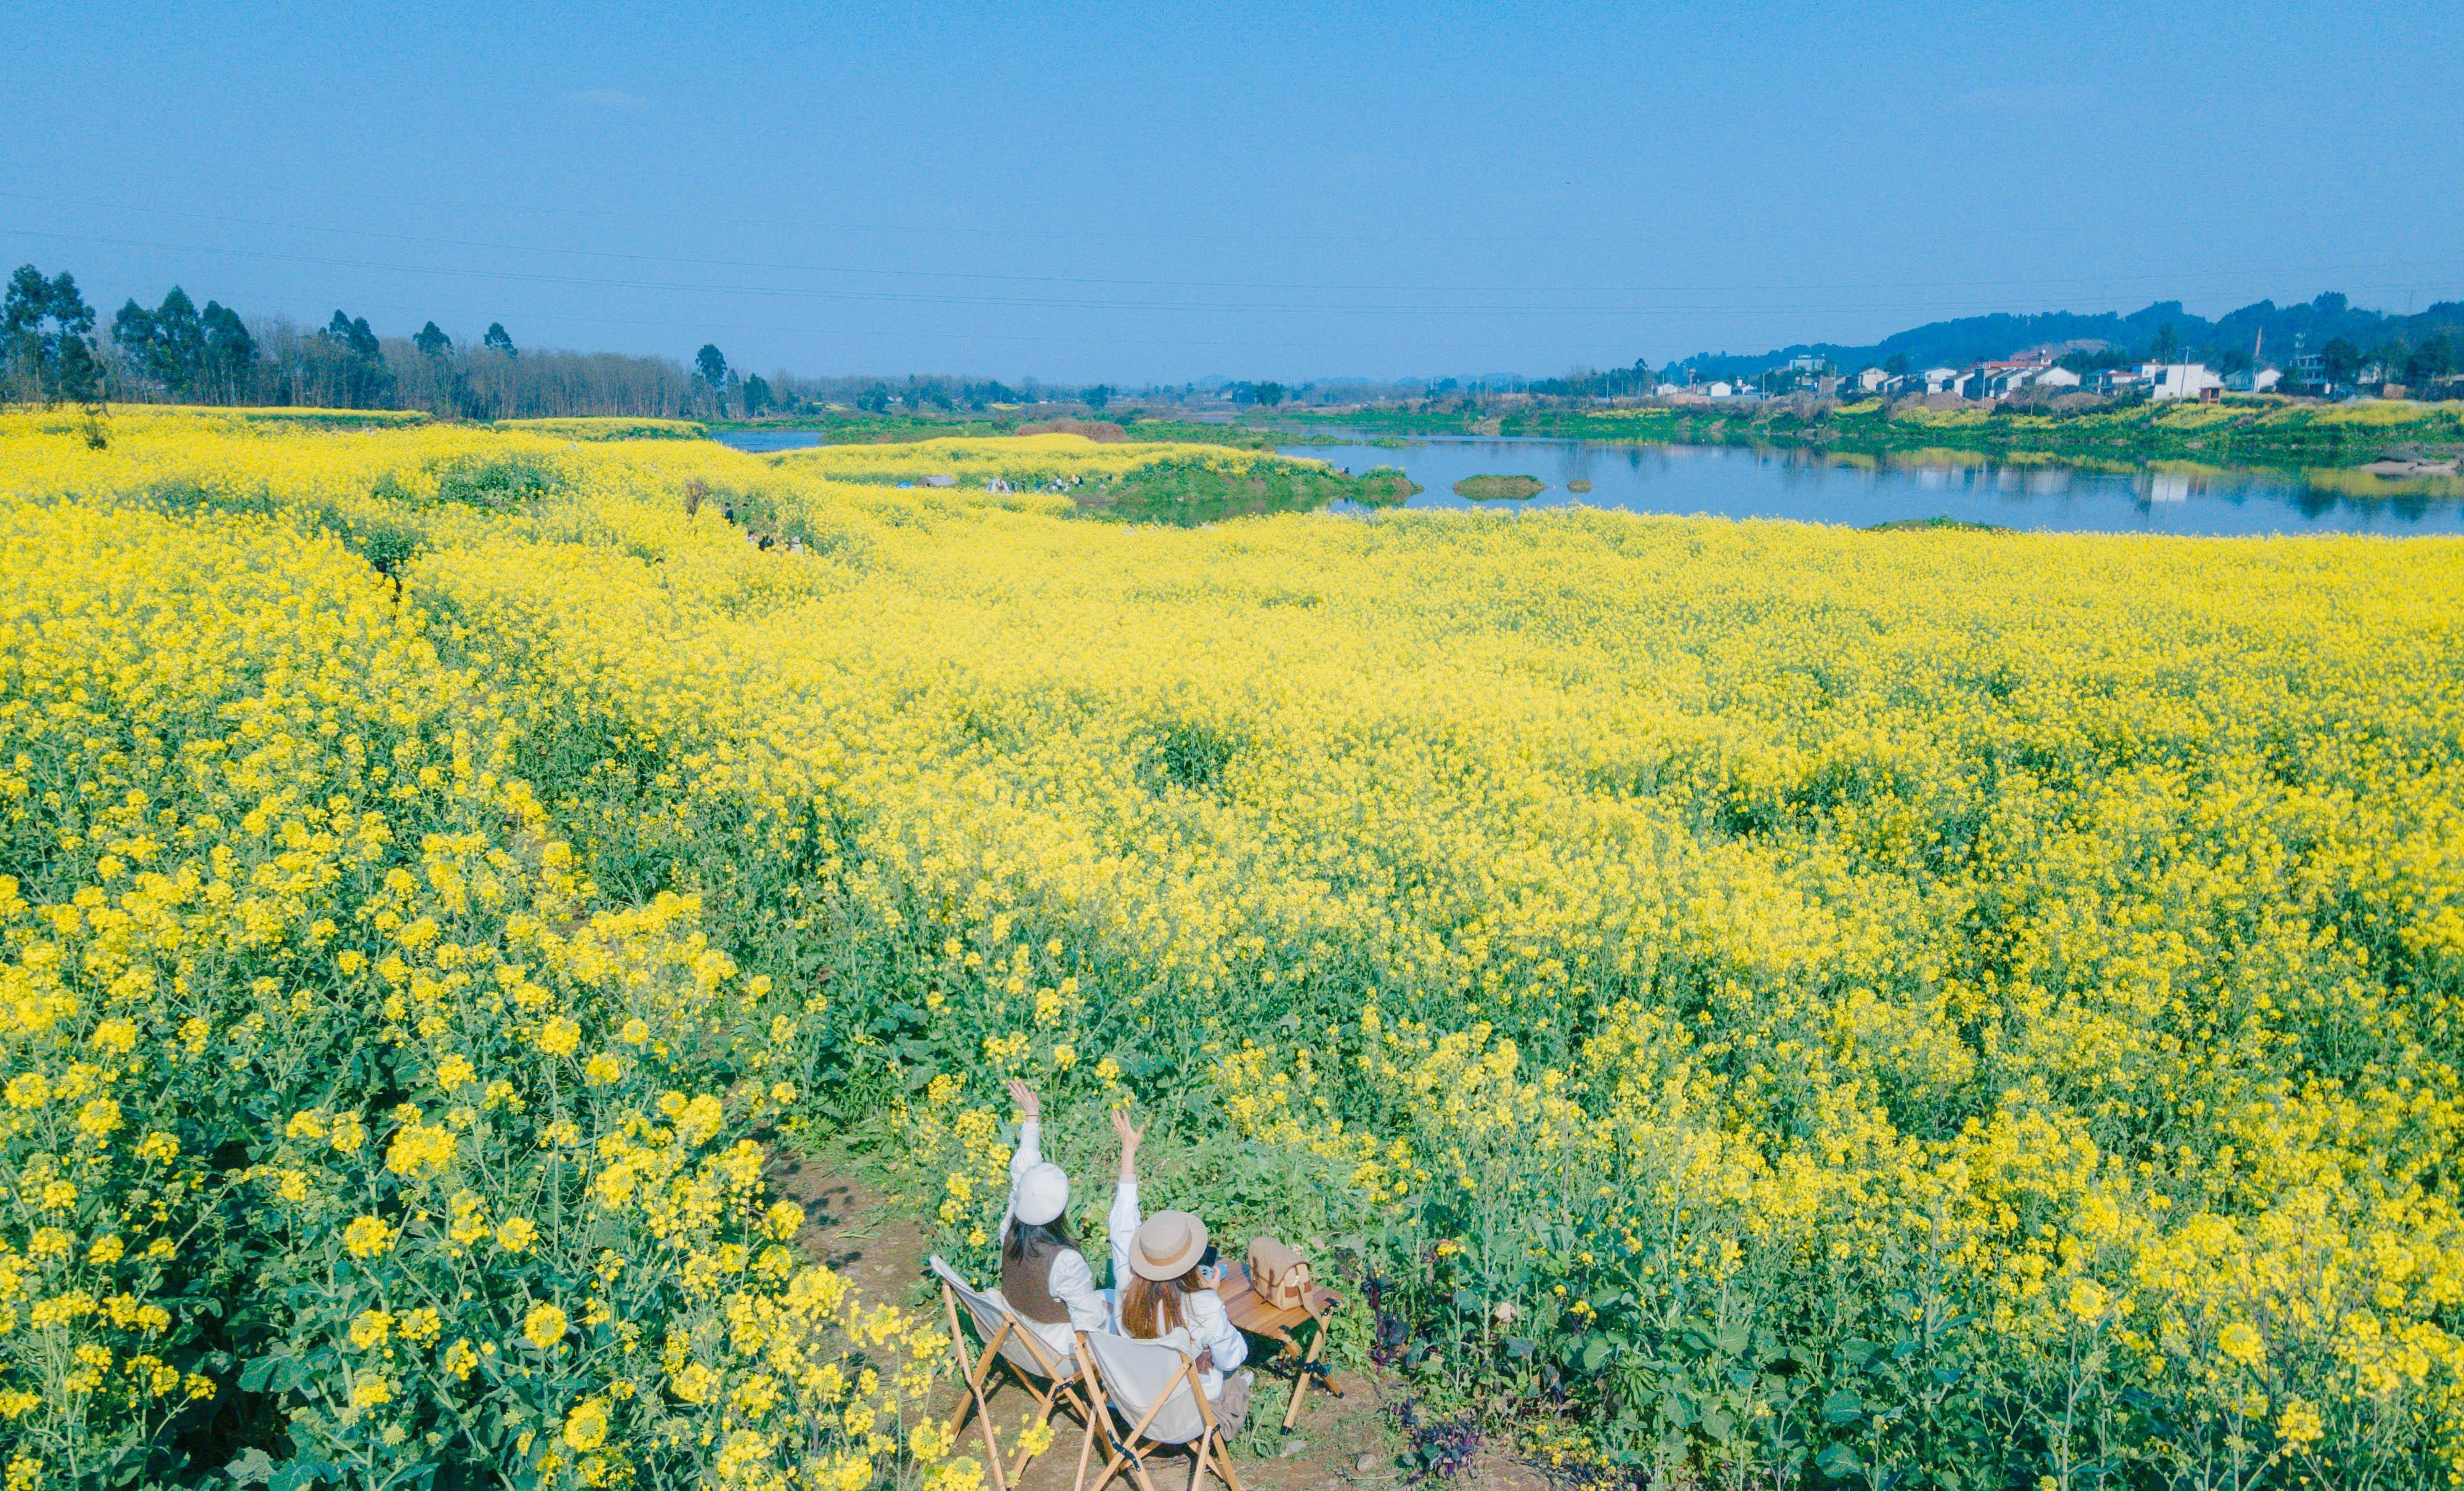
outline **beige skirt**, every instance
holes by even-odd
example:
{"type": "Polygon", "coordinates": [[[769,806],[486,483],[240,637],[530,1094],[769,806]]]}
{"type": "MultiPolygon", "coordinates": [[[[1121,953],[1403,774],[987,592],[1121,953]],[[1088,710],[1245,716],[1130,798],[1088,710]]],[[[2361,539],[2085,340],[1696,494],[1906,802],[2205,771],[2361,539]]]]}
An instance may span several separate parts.
{"type": "Polygon", "coordinates": [[[1252,1372],[1244,1370],[1225,1378],[1220,1395],[1210,1402],[1210,1407],[1226,1441],[1239,1437],[1243,1431],[1250,1404],[1252,1382],[1252,1372]]]}

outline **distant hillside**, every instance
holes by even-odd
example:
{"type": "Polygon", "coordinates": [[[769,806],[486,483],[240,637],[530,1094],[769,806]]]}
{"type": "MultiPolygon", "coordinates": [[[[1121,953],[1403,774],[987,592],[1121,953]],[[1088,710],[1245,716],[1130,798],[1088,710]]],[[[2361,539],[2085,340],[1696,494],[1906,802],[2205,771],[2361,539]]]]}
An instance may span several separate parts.
{"type": "Polygon", "coordinates": [[[2309,302],[2281,306],[2265,299],[2211,320],[2187,311],[2179,301],[2159,301],[2130,315],[2051,312],[2034,315],[1996,314],[1936,322],[1894,334],[1872,345],[1802,343],[1756,355],[1699,354],[1673,365],[1705,380],[1750,376],[1806,354],[1822,358],[1843,371],[1887,365],[1896,355],[1912,370],[1936,365],[1961,366],[2038,347],[2091,344],[2137,355],[2151,354],[2167,327],[2184,355],[2213,361],[2233,350],[2247,355],[2262,333],[2267,360],[2279,362],[2291,358],[2298,334],[2311,352],[2341,336],[2367,352],[2393,341],[2415,346],[2434,334],[2464,332],[2464,302],[2440,302],[2414,316],[2395,315],[2352,307],[2343,295],[2329,292],[2309,302]]]}

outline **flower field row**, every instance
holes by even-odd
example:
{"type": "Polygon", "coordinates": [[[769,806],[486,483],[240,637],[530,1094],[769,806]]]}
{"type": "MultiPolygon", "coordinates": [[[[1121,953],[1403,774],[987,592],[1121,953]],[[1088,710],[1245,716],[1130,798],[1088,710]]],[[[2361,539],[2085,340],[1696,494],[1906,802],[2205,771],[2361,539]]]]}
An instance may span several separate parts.
{"type": "Polygon", "coordinates": [[[607,906],[510,768],[508,723],[475,674],[442,661],[426,625],[362,559],[294,520],[23,498],[0,513],[0,1048],[6,1059],[0,1137],[0,1413],[11,1485],[193,1479],[253,1464],[279,1482],[394,1483],[473,1466],[525,1483],[868,1486],[903,1445],[935,1460],[943,1445],[901,1431],[939,1363],[934,1323],[867,1303],[787,1247],[802,1215],[762,1195],[762,1152],[745,1135],[796,1092],[760,1072],[798,1010],[709,944],[690,897],[607,906]]]}
{"type": "MultiPolygon", "coordinates": [[[[189,1406],[27,1407],[48,1463],[183,1418],[216,1444],[272,1444],[263,1422],[224,1421],[228,1402],[313,1408],[287,1453],[377,1456],[490,1413],[533,1462],[553,1417],[608,1414],[594,1475],[714,1474],[740,1418],[768,1466],[839,1465],[888,1451],[847,1417],[795,1458],[745,1362],[576,1327],[552,1362],[524,1343],[521,1321],[673,1322],[669,1340],[742,1299],[790,1313],[828,1279],[770,1251],[737,1148],[757,1127],[896,1126],[911,1188],[983,1262],[1010,1115],[995,1102],[1003,1074],[1032,1074],[1055,1146],[1083,1178],[1103,1107],[1134,1100],[1160,1114],[1155,1202],[1310,1239],[1357,1279],[1341,1346],[1572,1465],[1714,1484],[2416,1484],[2464,1465],[2454,1089],[2464,991],[2464,548],[2444,540],[2182,540],[1855,533],[1586,514],[1233,522],[1211,531],[1060,521],[1068,499],[900,489],[913,452],[759,459],[684,441],[584,445],[430,427],[377,435],[132,421],[103,453],[70,431],[0,421],[0,471],[24,536],[8,567],[11,1073],[46,1088],[9,1145],[30,1259],[55,1178],[121,1233],[131,1271],[171,1222],[140,1236],[122,1217],[194,1209],[176,1249],[245,1249],[342,1302],[283,1305],[348,1333],[383,1310],[386,1402],[346,1421],[329,1369],[168,1302],[244,1300],[252,1323],[308,1285],[241,1290],[237,1262],[161,1261],[123,1289],[242,1368],[152,1352],[215,1394],[189,1406]],[[193,863],[212,955],[96,956],[80,896],[112,912],[193,863]],[[77,1111],[55,1095],[77,1061],[111,1081],[124,1119],[95,1151],[117,1179],[77,1182],[77,1111]],[[414,1390],[407,1313],[495,1352],[414,1390]],[[68,1055],[125,999],[145,1012],[124,1063],[68,1055]],[[757,552],[718,511],[803,537],[807,554],[757,552]]],[[[971,441],[965,477],[1102,482],[1123,448],[971,441]]],[[[11,1326],[11,1372],[24,1392],[88,1331],[123,1373],[143,1334],[11,1326]]],[[[881,1419],[913,1396],[887,1360],[869,1389],[809,1356],[769,1373],[883,1400],[881,1419]]]]}
{"type": "Polygon", "coordinates": [[[1213,444],[1098,443],[1071,433],[1001,437],[946,438],[897,444],[842,444],[810,447],[782,457],[779,464],[787,471],[852,481],[907,481],[927,473],[945,472],[972,486],[998,475],[1013,485],[1040,485],[1057,478],[1102,482],[1122,480],[1161,465],[1184,464],[1240,476],[1258,469],[1292,463],[1271,452],[1213,444]]]}

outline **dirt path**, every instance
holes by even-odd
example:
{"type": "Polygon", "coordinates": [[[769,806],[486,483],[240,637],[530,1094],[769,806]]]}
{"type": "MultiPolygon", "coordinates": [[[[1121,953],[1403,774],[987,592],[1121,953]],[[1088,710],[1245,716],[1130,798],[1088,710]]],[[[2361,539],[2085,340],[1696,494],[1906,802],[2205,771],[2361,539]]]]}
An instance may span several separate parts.
{"type": "MultiPolygon", "coordinates": [[[[1280,1430],[1292,1380],[1253,1357],[1258,1372],[1251,1426],[1235,1448],[1237,1472],[1250,1491],[1378,1491],[1400,1486],[1401,1480],[1375,1384],[1346,1374],[1346,1397],[1334,1400],[1312,1389],[1292,1434],[1280,1430]]],[[[896,1211],[867,1182],[825,1161],[781,1153],[775,1156],[769,1173],[775,1190],[804,1207],[807,1223],[795,1241],[807,1256],[826,1263],[880,1300],[940,1311],[937,1293],[923,1286],[931,1238],[926,1228],[896,1211]]],[[[1057,1419],[1053,1446],[1027,1467],[1015,1491],[1069,1491],[1075,1478],[1078,1428],[1057,1419]]],[[[1003,1443],[1013,1442],[1026,1399],[1014,1385],[991,1398],[1003,1443]]],[[[1155,1473],[1156,1491],[1181,1491],[1189,1461],[1166,1458],[1155,1473]]],[[[957,1414],[965,1392],[962,1381],[951,1380],[940,1389],[935,1408],[946,1416],[957,1414]]],[[[971,1420],[964,1433],[962,1452],[982,1457],[981,1433],[971,1420]]],[[[1518,1479],[1507,1473],[1478,1478],[1492,1484],[1518,1479]]],[[[1537,1491],[1536,1478],[1514,1491],[1537,1491]]],[[[1208,1491],[1221,1491],[1209,1476],[1208,1491]]]]}

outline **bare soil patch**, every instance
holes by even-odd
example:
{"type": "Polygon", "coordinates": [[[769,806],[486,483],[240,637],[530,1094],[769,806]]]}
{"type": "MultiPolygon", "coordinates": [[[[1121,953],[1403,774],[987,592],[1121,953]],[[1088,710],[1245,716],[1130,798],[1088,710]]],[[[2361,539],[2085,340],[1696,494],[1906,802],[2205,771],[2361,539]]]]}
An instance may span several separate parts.
{"type": "MultiPolygon", "coordinates": [[[[1287,1436],[1281,1428],[1293,1379],[1270,1355],[1273,1344],[1254,1340],[1251,1367],[1257,1373],[1249,1429],[1234,1447],[1237,1471],[1251,1491],[1346,1491],[1350,1488],[1397,1486],[1401,1481],[1377,1385],[1354,1373],[1338,1374],[1346,1395],[1335,1399],[1312,1387],[1295,1428],[1287,1436]]],[[[937,1290],[927,1288],[924,1271],[933,1247],[928,1228],[896,1211],[876,1187],[837,1157],[800,1155],[781,1150],[773,1154],[767,1174],[775,1191],[805,1208],[807,1222],[793,1241],[807,1258],[828,1264],[879,1300],[931,1309],[937,1324],[941,1318],[937,1290]]],[[[1075,1478],[1081,1425],[1056,1420],[1052,1447],[1026,1467],[1014,1491],[1069,1491],[1075,1478]]],[[[998,1430],[1005,1445],[1013,1440],[1028,1399],[1013,1385],[991,1396],[998,1430]]],[[[934,1407],[947,1422],[965,1399],[964,1382],[951,1377],[936,1392],[934,1407]]],[[[1166,1491],[1178,1491],[1173,1476],[1185,1474],[1186,1461],[1166,1460],[1157,1483],[1166,1491]]],[[[970,1420],[958,1452],[981,1458],[981,1434],[970,1420]]],[[[1506,1491],[1542,1491],[1538,1483],[1481,1480],[1506,1491]]],[[[1207,1491],[1221,1491],[1210,1475],[1207,1491]]],[[[1485,1466],[1467,1467],[1477,1477],[1485,1466]]]]}

